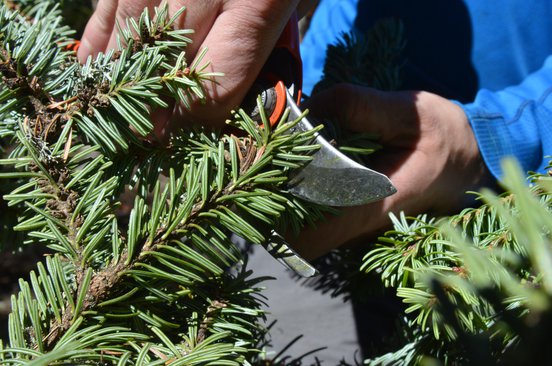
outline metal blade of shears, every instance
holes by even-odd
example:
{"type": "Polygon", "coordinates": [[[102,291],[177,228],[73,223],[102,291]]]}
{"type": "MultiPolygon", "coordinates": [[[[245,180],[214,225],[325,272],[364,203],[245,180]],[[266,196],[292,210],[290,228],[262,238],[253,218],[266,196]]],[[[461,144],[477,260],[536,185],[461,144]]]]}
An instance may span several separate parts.
{"type": "Polygon", "coordinates": [[[277,260],[286,267],[302,277],[309,278],[318,275],[318,270],[307,261],[297,254],[280,234],[275,231],[272,231],[269,241],[262,246],[277,260]]]}
{"type": "MultiPolygon", "coordinates": [[[[380,200],[396,192],[395,188],[387,176],[359,164],[342,153],[319,134],[316,138],[316,143],[320,145],[320,149],[314,154],[312,160],[293,175],[289,183],[289,192],[308,201],[328,206],[340,207],[360,205],[380,200]]],[[[287,90],[287,105],[290,110],[289,120],[296,120],[302,113],[287,90]]],[[[305,117],[289,132],[296,132],[312,130],[313,126],[305,117]]]]}

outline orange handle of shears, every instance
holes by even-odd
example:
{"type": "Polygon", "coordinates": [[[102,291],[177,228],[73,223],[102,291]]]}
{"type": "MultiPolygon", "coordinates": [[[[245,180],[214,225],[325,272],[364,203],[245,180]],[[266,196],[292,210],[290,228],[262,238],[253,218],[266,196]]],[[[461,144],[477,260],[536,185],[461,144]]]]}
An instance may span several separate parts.
{"type": "Polygon", "coordinates": [[[274,49],[263,69],[259,78],[273,86],[276,97],[276,101],[274,109],[268,118],[272,127],[279,121],[284,112],[287,105],[287,100],[286,89],[291,93],[295,103],[299,104],[301,98],[302,76],[302,63],[300,53],[300,44],[297,13],[294,13],[289,20],[276,44],[274,49]]]}

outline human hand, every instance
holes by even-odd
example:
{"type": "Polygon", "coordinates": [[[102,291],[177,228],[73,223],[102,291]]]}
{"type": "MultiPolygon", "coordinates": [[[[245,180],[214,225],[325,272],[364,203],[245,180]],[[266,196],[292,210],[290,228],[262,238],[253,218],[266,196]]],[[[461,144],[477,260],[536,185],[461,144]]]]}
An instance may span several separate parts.
{"type": "Polygon", "coordinates": [[[378,233],[390,224],[388,213],[404,212],[411,215],[421,213],[446,214],[467,204],[466,191],[476,189],[493,181],[483,161],[473,133],[463,110],[457,105],[448,100],[427,92],[384,92],[373,89],[343,84],[323,92],[311,98],[307,104],[313,115],[325,118],[333,118],[344,123],[346,128],[354,132],[377,133],[384,148],[373,156],[369,167],[389,176],[398,192],[379,202],[343,209],[340,216],[330,217],[315,228],[307,228],[296,238],[291,240],[295,249],[307,259],[313,259],[345,243],[351,243],[378,233]]]}
{"type": "MultiPolygon", "coordinates": [[[[190,62],[202,48],[208,49],[205,59],[210,61],[210,70],[225,74],[214,82],[205,84],[207,100],[204,104],[194,103],[189,111],[183,106],[179,105],[155,122],[157,134],[163,135],[162,128],[173,130],[186,122],[221,127],[231,110],[238,106],[254,81],[291,15],[300,0],[205,0],[195,3],[190,0],[167,0],[170,17],[184,6],[188,8],[176,23],[177,28],[188,28],[194,30],[193,43],[187,47],[186,52],[190,62]]],[[[128,17],[138,18],[146,7],[153,13],[153,8],[161,4],[162,0],[100,0],[83,34],[78,54],[79,60],[84,61],[90,55],[116,48],[117,32],[116,20],[123,25],[128,17]]]]}

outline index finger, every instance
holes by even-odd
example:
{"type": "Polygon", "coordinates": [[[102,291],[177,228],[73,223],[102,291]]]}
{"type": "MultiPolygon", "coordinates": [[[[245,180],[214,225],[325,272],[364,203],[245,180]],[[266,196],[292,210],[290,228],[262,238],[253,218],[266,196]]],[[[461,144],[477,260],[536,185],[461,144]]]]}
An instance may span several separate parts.
{"type": "Polygon", "coordinates": [[[306,101],[303,106],[309,109],[313,115],[322,119],[329,118],[335,119],[344,127],[354,132],[374,133],[381,137],[382,141],[391,140],[398,136],[417,130],[418,126],[413,122],[418,113],[416,107],[416,93],[408,92],[386,92],[371,88],[348,84],[339,84],[316,94],[306,101]]]}

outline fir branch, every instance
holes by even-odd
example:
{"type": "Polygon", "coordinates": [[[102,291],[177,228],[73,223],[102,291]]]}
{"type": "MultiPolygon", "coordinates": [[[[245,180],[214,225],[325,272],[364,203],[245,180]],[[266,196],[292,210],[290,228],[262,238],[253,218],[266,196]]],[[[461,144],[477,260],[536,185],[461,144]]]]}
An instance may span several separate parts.
{"type": "MultiPolygon", "coordinates": [[[[457,359],[478,360],[487,364],[505,359],[500,354],[514,352],[517,347],[524,349],[532,346],[524,343],[511,347],[521,333],[527,335],[527,314],[549,314],[549,291],[545,285],[547,262],[550,257],[548,241],[550,230],[550,194],[547,177],[540,175],[533,176],[534,187],[529,188],[522,183],[521,174],[510,165],[504,168],[508,173],[505,179],[506,188],[510,192],[498,197],[488,191],[480,195],[485,202],[481,207],[467,209],[457,215],[435,222],[424,217],[393,219],[395,229],[381,238],[379,247],[366,254],[363,270],[378,272],[386,285],[397,288],[397,294],[406,304],[412,327],[416,327],[425,333],[426,345],[415,349],[416,356],[410,364],[416,364],[423,355],[438,355],[444,349],[449,349],[444,355],[457,359]],[[455,348],[459,352],[454,356],[451,350],[455,348]],[[431,335],[434,341],[428,340],[427,335],[431,335]]],[[[392,354],[386,359],[394,359],[392,354]]]]}
{"type": "Polygon", "coordinates": [[[152,128],[150,109],[167,106],[160,96],[171,95],[176,101],[192,95],[202,97],[200,83],[210,76],[199,62],[188,66],[182,53],[173,59],[175,46],[170,39],[184,35],[171,29],[166,10],[161,9],[154,20],[143,14],[136,29],[142,31],[140,39],[127,38],[124,50],[95,57],[82,66],[55,44],[41,50],[32,47],[18,52],[35,26],[9,13],[10,18],[21,20],[4,26],[21,30],[3,45],[7,52],[4,76],[17,82],[5,83],[4,110],[11,118],[0,124],[19,145],[2,164],[13,168],[1,177],[27,180],[4,198],[12,205],[25,208],[16,229],[28,232],[29,241],[47,246],[54,252],[29,280],[20,282],[21,292],[13,298],[9,345],[0,352],[4,364],[41,363],[118,362],[190,364],[214,361],[240,365],[253,354],[262,326],[258,282],[245,270],[234,269],[244,259],[231,240],[232,232],[260,245],[271,239],[273,227],[298,227],[321,214],[321,208],[292,198],[285,188],[290,171],[309,161],[308,155],[319,147],[312,144],[316,131],[289,133],[295,122],[283,121],[273,130],[261,127],[242,111],[237,112],[232,122],[240,136],[199,131],[184,131],[166,147],[153,146],[135,135],[147,136],[152,128]],[[135,198],[128,217],[119,213],[120,195],[130,187],[135,198]],[[45,65],[35,77],[27,78],[29,53],[45,65]],[[61,72],[50,68],[43,58],[50,54],[66,67],[61,72]],[[163,172],[168,172],[166,185],[159,183],[163,172]]]}

